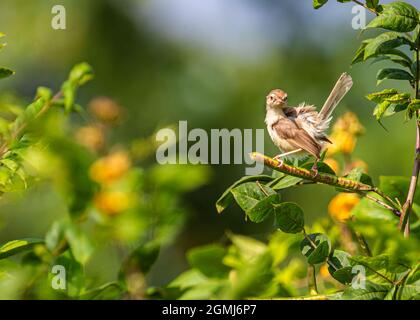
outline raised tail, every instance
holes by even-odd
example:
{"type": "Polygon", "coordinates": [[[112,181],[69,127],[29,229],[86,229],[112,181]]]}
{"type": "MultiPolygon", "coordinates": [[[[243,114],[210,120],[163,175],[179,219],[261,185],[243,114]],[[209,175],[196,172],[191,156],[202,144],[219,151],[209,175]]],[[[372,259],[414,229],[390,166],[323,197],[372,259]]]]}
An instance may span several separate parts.
{"type": "Polygon", "coordinates": [[[338,80],[330,94],[319,113],[319,117],[324,120],[330,120],[332,113],[337,106],[343,98],[352,87],[353,83],[351,76],[346,73],[343,73],[338,80]]]}

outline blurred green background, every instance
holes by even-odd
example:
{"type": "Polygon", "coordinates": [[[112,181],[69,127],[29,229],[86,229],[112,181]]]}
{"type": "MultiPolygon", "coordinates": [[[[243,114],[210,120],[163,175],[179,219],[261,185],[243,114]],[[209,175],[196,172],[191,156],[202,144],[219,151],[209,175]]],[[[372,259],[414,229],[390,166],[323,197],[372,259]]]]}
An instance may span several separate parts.
{"type": "MultiPolygon", "coordinates": [[[[371,116],[373,107],[363,96],[375,90],[375,75],[379,65],[349,66],[363,34],[351,28],[352,5],[336,5],[333,1],[318,11],[313,11],[311,0],[176,0],[63,0],[67,15],[67,30],[51,29],[51,8],[58,2],[49,0],[1,0],[0,5],[0,31],[6,33],[8,45],[0,54],[0,64],[16,70],[16,75],[0,83],[0,93],[12,92],[31,100],[38,85],[45,85],[57,89],[73,64],[86,60],[95,69],[96,79],[80,91],[80,103],[85,104],[93,97],[103,95],[113,98],[125,108],[127,115],[125,124],[114,128],[113,139],[122,142],[151,135],[156,128],[187,120],[189,128],[253,128],[264,128],[264,98],[269,89],[280,87],[288,92],[291,105],[304,101],[321,106],[341,72],[347,71],[354,77],[355,86],[338,109],[337,115],[349,110],[356,112],[368,132],[359,141],[354,156],[368,162],[370,175],[377,181],[379,175],[410,175],[414,141],[414,126],[401,115],[385,120],[386,132],[371,116]]],[[[244,174],[244,165],[212,165],[209,184],[184,196],[184,202],[189,209],[186,224],[174,243],[164,248],[151,274],[150,283],[155,286],[166,283],[186,267],[185,253],[188,248],[205,243],[223,241],[227,230],[260,238],[272,230],[272,220],[258,225],[246,221],[240,210],[234,207],[221,215],[216,214],[214,203],[225,189],[244,174]]],[[[0,242],[29,235],[43,236],[54,220],[65,212],[52,194],[33,191],[19,206],[3,200],[0,206],[0,242]]],[[[293,189],[284,194],[284,198],[301,204],[310,219],[327,215],[327,205],[334,192],[331,188],[309,186],[298,190],[293,189]]],[[[273,155],[277,152],[266,133],[266,154],[273,155]]],[[[108,258],[112,269],[111,254],[108,258]]]]}

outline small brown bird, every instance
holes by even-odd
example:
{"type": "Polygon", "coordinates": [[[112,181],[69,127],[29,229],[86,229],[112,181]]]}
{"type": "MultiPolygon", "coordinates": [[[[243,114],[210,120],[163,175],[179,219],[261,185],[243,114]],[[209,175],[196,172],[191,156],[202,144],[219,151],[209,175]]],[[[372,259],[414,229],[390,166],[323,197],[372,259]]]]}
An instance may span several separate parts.
{"type": "Polygon", "coordinates": [[[281,150],[282,154],[276,156],[275,159],[279,160],[284,157],[293,159],[296,158],[304,158],[310,155],[315,156],[315,162],[312,168],[316,176],[318,171],[317,164],[321,153],[327,143],[332,143],[328,138],[326,133],[332,118],[332,113],[339,103],[351,88],[353,84],[352,77],[344,72],[338,80],[321,110],[318,113],[313,105],[308,105],[302,103],[296,107],[289,107],[287,104],[287,93],[279,89],[272,90],[266,97],[266,115],[265,122],[270,136],[275,145],[281,150]]]}

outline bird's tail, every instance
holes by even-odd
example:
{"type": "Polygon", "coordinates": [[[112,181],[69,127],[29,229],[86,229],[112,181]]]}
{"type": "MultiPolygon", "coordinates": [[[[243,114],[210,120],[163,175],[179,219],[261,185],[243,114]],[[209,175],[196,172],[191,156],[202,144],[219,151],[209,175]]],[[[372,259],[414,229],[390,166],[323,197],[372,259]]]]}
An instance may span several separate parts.
{"type": "Polygon", "coordinates": [[[329,121],[332,114],[334,110],[343,98],[352,87],[353,83],[351,76],[346,73],[343,73],[338,80],[330,94],[319,113],[319,117],[323,120],[329,121]]]}

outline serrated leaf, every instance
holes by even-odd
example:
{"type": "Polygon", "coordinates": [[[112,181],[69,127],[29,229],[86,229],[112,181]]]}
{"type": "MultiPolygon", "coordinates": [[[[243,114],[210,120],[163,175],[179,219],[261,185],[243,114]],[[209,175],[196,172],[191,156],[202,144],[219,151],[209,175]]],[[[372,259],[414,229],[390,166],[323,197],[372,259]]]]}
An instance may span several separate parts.
{"type": "Polygon", "coordinates": [[[373,112],[373,114],[378,122],[387,110],[391,103],[387,101],[383,101],[382,103],[378,104],[375,108],[373,112]]]}
{"type": "Polygon", "coordinates": [[[10,241],[4,244],[0,247],[0,259],[4,259],[24,251],[30,250],[33,246],[37,244],[41,244],[44,242],[42,239],[30,238],[24,238],[26,239],[14,240],[10,241]]]}
{"type": "Polygon", "coordinates": [[[419,14],[416,8],[409,4],[402,2],[393,2],[393,3],[382,5],[382,10],[377,17],[372,20],[366,27],[366,29],[373,28],[381,28],[394,31],[401,32],[410,32],[414,30],[419,22],[419,14]]]}
{"type": "Polygon", "coordinates": [[[409,102],[410,96],[411,96],[410,93],[401,93],[392,96],[388,98],[386,98],[386,101],[397,104],[409,102]]]}
{"type": "Polygon", "coordinates": [[[275,227],[286,233],[297,233],[302,231],[304,226],[304,215],[303,211],[297,204],[289,202],[285,202],[274,206],[275,218],[275,227]]]}

